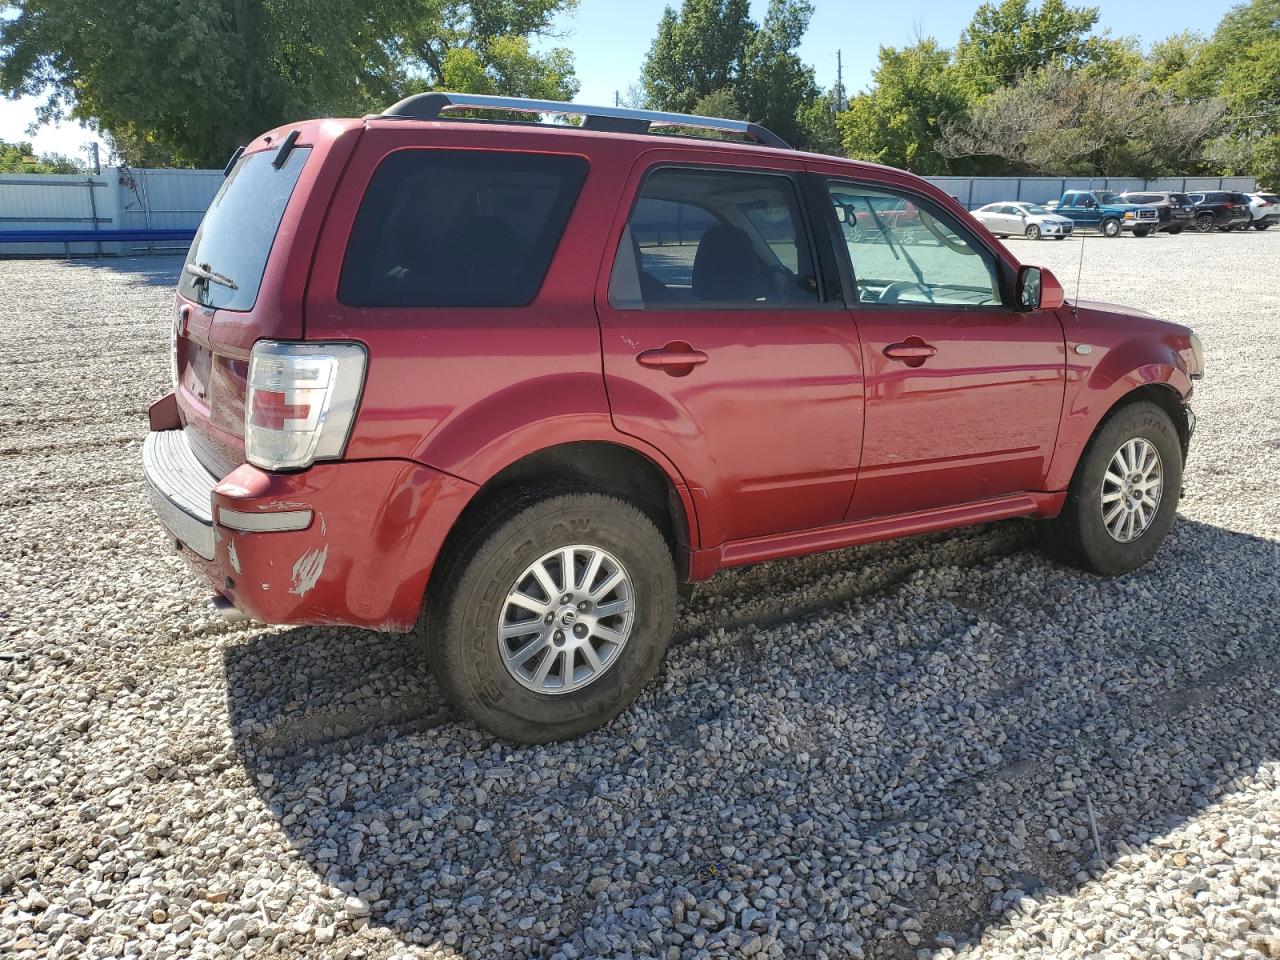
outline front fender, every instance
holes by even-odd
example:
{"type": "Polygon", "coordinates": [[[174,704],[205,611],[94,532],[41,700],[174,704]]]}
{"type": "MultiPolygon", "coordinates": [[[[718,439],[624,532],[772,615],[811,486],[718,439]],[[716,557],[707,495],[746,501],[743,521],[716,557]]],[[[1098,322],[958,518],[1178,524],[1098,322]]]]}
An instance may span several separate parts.
{"type": "Polygon", "coordinates": [[[1081,340],[1068,340],[1067,383],[1061,427],[1046,482],[1046,489],[1053,491],[1065,490],[1088,443],[1105,417],[1129,394],[1140,388],[1158,384],[1169,388],[1185,399],[1191,394],[1192,385],[1176,336],[1172,334],[1158,339],[1147,336],[1135,336],[1103,351],[1091,343],[1094,353],[1082,355],[1076,349],[1081,340]]]}

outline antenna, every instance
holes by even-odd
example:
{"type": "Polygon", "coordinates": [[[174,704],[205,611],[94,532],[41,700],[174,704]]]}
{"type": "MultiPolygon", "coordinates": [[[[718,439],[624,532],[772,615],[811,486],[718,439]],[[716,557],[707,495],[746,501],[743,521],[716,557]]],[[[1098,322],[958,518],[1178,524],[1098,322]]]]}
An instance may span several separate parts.
{"type": "MultiPolygon", "coordinates": [[[[1077,271],[1077,278],[1075,288],[1075,294],[1071,304],[1072,314],[1078,322],[1078,304],[1084,255],[1085,244],[1087,237],[1084,231],[1080,232],[1080,241],[1081,245],[1077,271]]],[[[1094,179],[1091,173],[1089,184],[1089,191],[1092,196],[1094,179]]]]}

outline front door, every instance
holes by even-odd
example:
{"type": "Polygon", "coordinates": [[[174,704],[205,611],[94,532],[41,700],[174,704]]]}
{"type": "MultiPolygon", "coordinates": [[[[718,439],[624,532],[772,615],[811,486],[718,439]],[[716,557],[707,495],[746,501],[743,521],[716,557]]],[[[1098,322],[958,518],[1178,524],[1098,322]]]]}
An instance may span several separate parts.
{"type": "Polygon", "coordinates": [[[854,520],[911,512],[1042,488],[1056,439],[1065,387],[1064,329],[1053,311],[1018,312],[1003,303],[998,258],[957,220],[927,199],[905,191],[832,179],[826,184],[843,236],[855,293],[852,309],[861,337],[865,383],[865,436],[858,484],[847,518],[854,520]],[[920,223],[912,243],[905,243],[892,214],[914,203],[920,223]]]}
{"type": "Polygon", "coordinates": [[[607,391],[616,427],[664,452],[680,470],[694,497],[703,547],[842,522],[855,484],[863,425],[861,355],[855,324],[838,296],[827,296],[800,201],[798,165],[781,158],[773,171],[667,164],[648,154],[646,163],[631,175],[627,196],[639,195],[621,224],[612,270],[597,293],[607,391]]]}

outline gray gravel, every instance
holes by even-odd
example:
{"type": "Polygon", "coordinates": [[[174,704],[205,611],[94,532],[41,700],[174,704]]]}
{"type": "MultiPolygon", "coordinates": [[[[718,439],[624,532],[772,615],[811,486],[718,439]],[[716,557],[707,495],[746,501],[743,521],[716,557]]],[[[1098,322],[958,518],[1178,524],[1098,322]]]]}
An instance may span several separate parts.
{"type": "MultiPolygon", "coordinates": [[[[868,957],[1280,957],[1280,577],[1280,335],[1280,230],[1264,234],[1086,241],[1082,295],[1128,302],[1195,325],[1210,353],[1181,519],[1149,569],[1105,582],[1052,564],[1030,548],[1030,524],[1018,522],[757,567],[717,578],[684,607],[667,667],[636,706],[606,729],[573,744],[513,749],[446,711],[397,638],[335,629],[231,628],[206,615],[203,592],[168,549],[138,489],[146,403],[167,387],[167,317],[176,260],[0,262],[0,948],[5,957],[868,957]]],[[[1012,242],[1019,256],[1051,266],[1072,290],[1080,242],[1012,242]]]]}

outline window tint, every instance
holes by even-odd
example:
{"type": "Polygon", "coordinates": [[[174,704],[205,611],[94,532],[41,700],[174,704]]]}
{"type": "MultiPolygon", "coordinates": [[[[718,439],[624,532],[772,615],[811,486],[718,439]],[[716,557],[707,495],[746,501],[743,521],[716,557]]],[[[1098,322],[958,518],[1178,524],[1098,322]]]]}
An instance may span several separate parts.
{"type": "Polygon", "coordinates": [[[859,302],[888,304],[997,305],[1001,303],[996,274],[988,253],[960,231],[942,213],[926,209],[906,197],[853,184],[833,182],[828,185],[851,261],[859,302]]]}
{"type": "Polygon", "coordinates": [[[616,307],[634,309],[697,304],[698,308],[745,306],[761,304],[798,305],[815,303],[818,299],[814,270],[792,180],[784,176],[741,172],[667,168],[656,171],[647,178],[634,207],[616,257],[610,284],[610,302],[616,307]]]}
{"type": "Polygon", "coordinates": [[[349,242],[339,285],[339,300],[355,306],[514,306],[530,303],[538,292],[586,173],[587,165],[581,157],[492,152],[416,149],[395,152],[379,165],[362,201],[349,242]]]}
{"type": "Polygon", "coordinates": [[[206,213],[189,251],[179,282],[179,289],[182,294],[200,303],[220,309],[246,311],[254,307],[270,251],[287,204],[310,152],[310,147],[297,147],[290,152],[280,169],[273,166],[276,150],[257,152],[241,158],[224,181],[206,213]]]}

